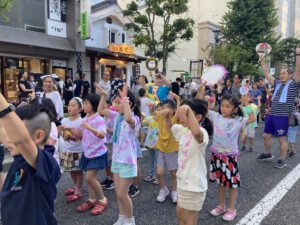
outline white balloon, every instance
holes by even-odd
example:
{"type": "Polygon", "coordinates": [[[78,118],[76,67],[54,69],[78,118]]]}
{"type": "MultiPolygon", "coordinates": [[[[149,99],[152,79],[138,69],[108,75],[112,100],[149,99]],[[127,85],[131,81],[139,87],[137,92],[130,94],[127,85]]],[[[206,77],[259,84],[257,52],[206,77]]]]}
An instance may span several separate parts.
{"type": "Polygon", "coordinates": [[[225,68],[224,66],[220,65],[213,65],[205,70],[201,78],[202,82],[206,82],[207,85],[212,85],[217,83],[225,77],[228,72],[225,68]]]}

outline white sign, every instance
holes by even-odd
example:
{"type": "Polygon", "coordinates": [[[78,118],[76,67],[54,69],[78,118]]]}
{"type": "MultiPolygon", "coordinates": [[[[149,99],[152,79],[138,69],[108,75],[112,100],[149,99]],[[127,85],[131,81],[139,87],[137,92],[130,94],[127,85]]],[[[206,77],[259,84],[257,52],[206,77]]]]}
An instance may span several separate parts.
{"type": "Polygon", "coordinates": [[[66,23],[62,22],[60,22],[48,19],[47,27],[47,31],[48,35],[49,35],[65,38],[67,37],[66,27],[66,23]]]}
{"type": "Polygon", "coordinates": [[[57,67],[66,67],[66,61],[64,60],[52,60],[52,66],[57,67]]]}
{"type": "Polygon", "coordinates": [[[59,0],[48,0],[49,17],[50,19],[54,20],[61,21],[61,1],[59,0]]]}

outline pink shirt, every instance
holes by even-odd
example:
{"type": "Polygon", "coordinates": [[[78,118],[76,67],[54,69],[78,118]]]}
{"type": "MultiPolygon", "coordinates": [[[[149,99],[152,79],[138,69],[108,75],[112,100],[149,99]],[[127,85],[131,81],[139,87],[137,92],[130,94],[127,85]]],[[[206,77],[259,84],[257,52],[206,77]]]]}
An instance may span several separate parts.
{"type": "MultiPolygon", "coordinates": [[[[99,138],[95,136],[93,132],[92,132],[87,129],[82,129],[82,134],[83,136],[82,141],[82,145],[84,153],[84,156],[88,158],[94,158],[102,155],[106,153],[107,149],[105,145],[106,139],[106,137],[102,138],[99,138]]],[[[89,118],[85,117],[82,121],[82,122],[86,122],[92,127],[97,130],[106,134],[106,127],[104,119],[97,113],[89,118]]]]}
{"type": "MultiPolygon", "coordinates": [[[[132,128],[126,121],[122,121],[121,123],[121,127],[119,137],[119,142],[117,143],[113,143],[113,149],[112,160],[113,162],[130,164],[132,165],[136,165],[137,163],[137,148],[136,133],[139,131],[140,127],[140,120],[137,116],[133,115],[133,118],[135,122],[135,128],[132,128]]],[[[117,118],[119,114],[118,112],[110,111],[110,115],[112,119],[116,121],[116,117],[117,118]]]]}

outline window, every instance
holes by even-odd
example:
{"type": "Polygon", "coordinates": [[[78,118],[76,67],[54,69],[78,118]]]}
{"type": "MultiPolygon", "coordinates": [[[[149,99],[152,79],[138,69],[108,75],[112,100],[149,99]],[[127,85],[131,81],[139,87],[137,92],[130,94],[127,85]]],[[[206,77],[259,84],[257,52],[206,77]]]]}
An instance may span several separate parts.
{"type": "Polygon", "coordinates": [[[110,42],[112,43],[116,43],[115,40],[115,36],[116,36],[115,32],[111,32],[110,35],[110,42]]]}
{"type": "Polygon", "coordinates": [[[122,33],[122,43],[125,43],[126,42],[125,37],[125,33],[122,33]]]}

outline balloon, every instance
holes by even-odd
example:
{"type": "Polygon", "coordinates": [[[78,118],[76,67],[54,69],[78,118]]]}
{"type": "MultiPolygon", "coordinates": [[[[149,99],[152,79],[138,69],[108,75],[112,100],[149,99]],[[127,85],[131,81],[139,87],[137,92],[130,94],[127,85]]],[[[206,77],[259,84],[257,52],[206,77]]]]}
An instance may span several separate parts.
{"type": "Polygon", "coordinates": [[[226,76],[228,72],[224,66],[220,65],[213,65],[205,70],[201,78],[202,82],[206,82],[207,85],[213,85],[217,83],[225,77],[227,77],[226,76]]]}

